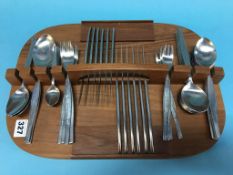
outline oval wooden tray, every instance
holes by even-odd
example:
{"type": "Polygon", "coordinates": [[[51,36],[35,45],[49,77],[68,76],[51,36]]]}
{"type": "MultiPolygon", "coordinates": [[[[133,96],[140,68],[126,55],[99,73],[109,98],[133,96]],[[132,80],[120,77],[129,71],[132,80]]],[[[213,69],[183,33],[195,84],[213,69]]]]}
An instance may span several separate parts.
{"type": "MultiPolygon", "coordinates": [[[[94,105],[91,99],[87,100],[87,104],[81,103],[75,111],[76,121],[76,127],[75,132],[76,142],[71,145],[57,145],[57,138],[59,129],[60,111],[61,103],[53,109],[45,104],[44,93],[48,87],[49,83],[45,68],[40,68],[32,67],[35,74],[42,82],[42,95],[34,136],[33,143],[29,145],[24,144],[24,138],[14,138],[13,135],[15,123],[17,119],[28,119],[28,110],[19,117],[11,118],[7,116],[7,124],[10,135],[17,146],[26,151],[32,154],[44,157],[55,158],[77,159],[82,158],[169,158],[187,156],[193,155],[208,150],[217,142],[210,139],[210,135],[207,117],[205,113],[193,115],[187,113],[181,109],[177,101],[177,97],[191,69],[190,67],[178,65],[177,57],[175,51],[174,67],[172,79],[172,90],[176,103],[178,113],[184,138],[180,140],[177,139],[174,132],[174,140],[167,142],[162,141],[162,101],[164,78],[167,72],[167,67],[164,65],[157,65],[153,63],[153,55],[147,55],[151,58],[146,65],[137,64],[132,66],[131,64],[101,65],[87,65],[83,64],[83,54],[81,50],[80,64],[68,67],[68,72],[73,83],[74,98],[76,105],[80,91],[80,85],[77,81],[78,77],[86,71],[96,71],[113,69],[114,70],[121,70],[125,69],[140,70],[150,78],[149,90],[155,145],[155,153],[151,154],[119,154],[117,148],[116,110],[115,107],[115,97],[107,96],[102,98],[103,102],[98,105],[94,105]],[[150,73],[146,74],[148,69],[150,73]]],[[[51,27],[43,30],[34,35],[37,37],[44,33],[49,33],[54,37],[57,42],[70,40],[82,49],[85,48],[85,43],[81,41],[82,36],[81,31],[81,24],[73,24],[51,27]]],[[[145,45],[145,50],[147,50],[147,44],[152,43],[155,49],[158,49],[165,44],[173,44],[176,49],[175,33],[177,26],[173,25],[152,23],[153,31],[153,41],[130,41],[127,43],[132,43],[139,42],[145,45]]],[[[19,75],[25,79],[28,88],[32,91],[34,80],[30,76],[31,71],[23,67],[26,60],[30,44],[30,39],[21,50],[16,68],[19,72],[19,75]]],[[[218,82],[223,78],[223,70],[220,68],[216,68],[216,73],[214,78],[217,97],[219,121],[220,130],[223,131],[225,120],[225,114],[223,100],[218,82]]],[[[198,35],[188,29],[184,29],[184,32],[189,51],[191,51],[199,37],[198,35]]],[[[201,67],[196,67],[195,81],[202,87],[209,70],[201,67]]],[[[15,69],[9,69],[6,74],[6,78],[12,85],[11,94],[17,89],[19,82],[15,76],[15,69]]],[[[58,80],[58,86],[62,92],[64,88],[64,78],[61,74],[63,69],[58,66],[51,70],[58,80]]],[[[123,40],[119,35],[119,40],[115,45],[119,45],[123,40]]],[[[115,88],[113,85],[113,93],[115,88]]],[[[142,39],[139,36],[138,40],[142,39]]]]}

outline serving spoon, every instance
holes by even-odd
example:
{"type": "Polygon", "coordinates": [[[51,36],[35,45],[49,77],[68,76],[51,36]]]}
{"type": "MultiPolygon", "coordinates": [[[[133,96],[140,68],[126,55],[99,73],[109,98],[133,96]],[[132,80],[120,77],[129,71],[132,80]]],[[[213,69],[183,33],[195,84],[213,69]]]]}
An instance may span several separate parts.
{"type": "Polygon", "coordinates": [[[32,51],[32,55],[34,63],[37,66],[51,66],[53,61],[53,57],[54,59],[57,53],[57,48],[54,40],[52,36],[48,34],[44,34],[40,36],[35,43],[35,44],[32,51]]]}

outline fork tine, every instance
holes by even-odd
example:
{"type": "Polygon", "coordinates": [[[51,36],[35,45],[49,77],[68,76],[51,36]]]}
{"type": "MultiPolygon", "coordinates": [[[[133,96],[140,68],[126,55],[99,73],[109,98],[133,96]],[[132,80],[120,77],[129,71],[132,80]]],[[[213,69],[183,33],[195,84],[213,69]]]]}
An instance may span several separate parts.
{"type": "Polygon", "coordinates": [[[174,49],[172,44],[171,46],[171,50],[172,58],[174,55],[174,49]]]}
{"type": "Polygon", "coordinates": [[[158,64],[159,60],[158,53],[155,53],[155,58],[154,56],[155,62],[156,63],[158,64]]]}
{"type": "Polygon", "coordinates": [[[170,45],[167,45],[166,55],[167,53],[166,57],[167,55],[169,58],[170,54],[170,45]]]}
{"type": "Polygon", "coordinates": [[[169,55],[172,56],[172,45],[169,45],[169,55]]]}
{"type": "Polygon", "coordinates": [[[165,55],[169,55],[169,45],[166,44],[165,47],[165,52],[164,50],[165,54],[165,55]]]}
{"type": "Polygon", "coordinates": [[[163,47],[160,47],[159,57],[161,60],[163,53],[163,49],[164,51],[163,47]]]}

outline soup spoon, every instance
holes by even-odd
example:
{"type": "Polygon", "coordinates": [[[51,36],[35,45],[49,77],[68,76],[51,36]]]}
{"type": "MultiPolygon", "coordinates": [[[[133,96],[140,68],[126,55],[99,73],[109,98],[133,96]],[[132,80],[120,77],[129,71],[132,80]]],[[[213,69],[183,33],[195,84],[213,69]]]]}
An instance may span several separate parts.
{"type": "Polygon", "coordinates": [[[193,83],[191,76],[190,76],[185,86],[182,88],[180,96],[180,103],[183,109],[190,113],[201,113],[207,111],[209,104],[208,98],[205,92],[198,86],[193,83]]]}
{"type": "Polygon", "coordinates": [[[15,91],[13,95],[11,95],[9,99],[7,104],[6,109],[7,114],[11,117],[21,114],[27,107],[29,102],[30,96],[30,94],[28,90],[25,86],[23,82],[22,82],[21,86],[15,91]]]}
{"type": "Polygon", "coordinates": [[[195,47],[194,50],[194,60],[195,64],[208,67],[213,67],[216,60],[216,49],[214,44],[213,43],[213,42],[206,38],[200,38],[197,42],[195,47]]]}

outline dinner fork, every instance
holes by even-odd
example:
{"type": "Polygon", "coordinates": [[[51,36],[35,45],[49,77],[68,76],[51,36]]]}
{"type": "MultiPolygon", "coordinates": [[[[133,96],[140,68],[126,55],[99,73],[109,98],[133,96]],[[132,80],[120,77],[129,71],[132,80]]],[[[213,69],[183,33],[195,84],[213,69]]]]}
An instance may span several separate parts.
{"type": "Polygon", "coordinates": [[[73,46],[71,42],[72,41],[67,41],[69,42],[61,42],[60,45],[60,54],[62,65],[63,65],[65,69],[66,68],[68,64],[76,64],[74,63],[78,62],[78,50],[76,46],[74,48],[73,46]]]}
{"type": "Polygon", "coordinates": [[[158,64],[168,64],[170,69],[171,65],[172,66],[174,55],[174,50],[172,45],[166,45],[162,47],[161,46],[159,54],[156,54],[155,57],[155,62],[158,64]]]}

